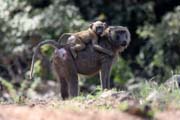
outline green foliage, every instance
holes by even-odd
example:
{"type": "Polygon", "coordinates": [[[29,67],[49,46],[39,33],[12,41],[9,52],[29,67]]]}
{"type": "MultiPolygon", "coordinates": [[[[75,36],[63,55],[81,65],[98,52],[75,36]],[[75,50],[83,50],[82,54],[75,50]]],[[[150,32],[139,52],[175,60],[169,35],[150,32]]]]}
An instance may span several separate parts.
{"type": "Polygon", "coordinates": [[[148,72],[149,76],[157,76],[160,82],[161,81],[166,79],[171,75],[171,71],[175,71],[179,73],[180,59],[179,55],[180,53],[179,49],[180,49],[180,23],[177,21],[180,21],[180,7],[177,7],[174,12],[171,12],[165,15],[160,23],[156,25],[151,25],[149,24],[142,27],[138,29],[137,33],[144,39],[148,39],[148,41],[147,45],[142,48],[142,50],[137,58],[142,67],[145,67],[145,70],[148,72]]]}
{"type": "MultiPolygon", "coordinates": [[[[22,104],[25,102],[24,99],[23,93],[26,87],[26,81],[22,83],[20,88],[18,89],[20,90],[16,90],[11,82],[8,82],[8,81],[1,78],[0,79],[0,83],[1,81],[2,85],[7,91],[10,96],[10,100],[11,99],[13,103],[22,104]]],[[[8,102],[10,102],[9,100],[8,102]]]]}
{"type": "Polygon", "coordinates": [[[4,100],[0,101],[1,102],[13,103],[20,104],[25,104],[25,103],[27,99],[27,97],[34,97],[32,96],[27,96],[27,94],[31,94],[31,92],[33,92],[37,87],[41,81],[40,82],[40,78],[36,78],[35,80],[30,83],[28,82],[30,81],[25,80],[21,83],[19,88],[17,88],[10,82],[0,77],[0,83],[2,84],[3,88],[4,89],[0,92],[8,94],[9,96],[5,102],[4,100]]]}
{"type": "MultiPolygon", "coordinates": [[[[78,31],[84,27],[87,27],[87,23],[82,18],[77,7],[72,4],[68,3],[68,0],[57,0],[49,1],[48,4],[44,3],[44,0],[32,1],[26,0],[15,0],[11,1],[7,0],[1,0],[0,3],[2,7],[0,9],[0,37],[1,35],[0,52],[1,50],[0,56],[4,56],[0,58],[0,64],[8,64],[6,63],[11,57],[13,61],[17,63],[16,56],[21,56],[22,60],[17,59],[22,69],[21,71],[24,73],[28,70],[32,54],[32,46],[36,45],[40,40],[49,39],[57,39],[62,33],[67,32],[71,32],[78,31]]],[[[52,48],[44,46],[42,49],[42,53],[48,56],[52,53],[52,48]]],[[[14,66],[9,64],[5,67],[5,71],[11,68],[13,72],[18,76],[17,71],[20,71],[16,67],[12,69],[14,66]]],[[[45,74],[41,72],[41,64],[36,63],[35,71],[38,75],[45,74]]],[[[8,71],[5,76],[12,77],[11,79],[17,79],[9,75],[12,74],[8,71]]],[[[20,75],[23,76],[25,75],[20,75]]]]}
{"type": "Polygon", "coordinates": [[[8,1],[4,0],[6,1],[0,1],[1,6],[2,6],[0,10],[0,24],[1,42],[1,49],[5,52],[9,52],[20,46],[27,43],[27,38],[33,36],[34,34],[38,34],[42,36],[42,38],[50,38],[59,37],[60,34],[64,32],[75,31],[79,31],[82,26],[86,22],[84,22],[79,14],[78,10],[75,6],[70,4],[66,4],[67,0],[54,0],[50,5],[43,9],[36,9],[26,0],[22,0],[24,1],[18,0],[8,1]]]}
{"type": "Polygon", "coordinates": [[[9,82],[8,81],[1,78],[0,77],[0,81],[4,87],[5,87],[12,98],[15,99],[16,97],[16,91],[13,85],[9,82]]]}
{"type": "Polygon", "coordinates": [[[178,108],[180,105],[179,101],[180,97],[180,94],[179,87],[174,87],[173,89],[169,90],[169,87],[167,85],[163,84],[157,84],[157,82],[151,81],[146,81],[141,83],[143,84],[140,87],[138,92],[136,91],[132,91],[132,94],[138,99],[140,99],[141,103],[144,104],[150,103],[150,104],[158,110],[162,110],[167,107],[173,105],[171,104],[176,104],[178,108]]]}
{"type": "Polygon", "coordinates": [[[128,66],[128,62],[122,58],[118,58],[118,59],[116,63],[113,67],[112,71],[112,75],[114,78],[114,82],[120,84],[125,84],[123,83],[127,82],[127,80],[133,77],[133,72],[132,72],[130,67],[128,66]]]}

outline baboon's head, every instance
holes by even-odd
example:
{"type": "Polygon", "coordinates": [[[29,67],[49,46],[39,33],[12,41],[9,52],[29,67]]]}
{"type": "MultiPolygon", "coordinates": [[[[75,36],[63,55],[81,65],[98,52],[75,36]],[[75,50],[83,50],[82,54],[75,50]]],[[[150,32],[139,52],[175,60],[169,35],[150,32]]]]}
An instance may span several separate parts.
{"type": "Polygon", "coordinates": [[[91,29],[99,36],[101,36],[106,28],[107,28],[107,24],[105,22],[97,21],[95,22],[94,22],[90,25],[90,29],[91,29]]]}
{"type": "Polygon", "coordinates": [[[107,36],[108,34],[109,40],[112,44],[114,46],[121,48],[123,50],[128,47],[129,44],[131,39],[130,38],[130,33],[128,29],[128,28],[121,26],[110,26],[106,31],[107,36]]]}

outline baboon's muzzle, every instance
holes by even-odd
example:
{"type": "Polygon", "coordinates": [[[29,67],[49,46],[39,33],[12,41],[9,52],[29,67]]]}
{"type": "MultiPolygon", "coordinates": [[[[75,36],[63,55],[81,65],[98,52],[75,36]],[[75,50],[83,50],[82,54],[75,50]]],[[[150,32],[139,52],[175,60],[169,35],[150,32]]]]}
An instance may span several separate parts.
{"type": "Polygon", "coordinates": [[[121,43],[120,41],[120,46],[125,47],[127,45],[127,41],[122,41],[121,43]]]}

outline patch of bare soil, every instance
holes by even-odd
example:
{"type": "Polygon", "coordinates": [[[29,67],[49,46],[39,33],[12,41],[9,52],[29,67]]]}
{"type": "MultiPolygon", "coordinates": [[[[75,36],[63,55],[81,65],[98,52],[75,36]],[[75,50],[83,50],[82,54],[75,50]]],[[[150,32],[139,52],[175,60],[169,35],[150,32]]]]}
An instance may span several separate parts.
{"type": "Polygon", "coordinates": [[[64,110],[45,107],[40,107],[34,106],[36,107],[28,106],[30,107],[26,106],[6,105],[1,105],[0,108],[0,120],[141,120],[141,119],[135,116],[129,115],[129,114],[118,111],[104,111],[90,110],[86,110],[80,111],[82,110],[77,111],[71,110],[64,110]]]}
{"type": "Polygon", "coordinates": [[[81,97],[81,99],[75,98],[77,99],[71,99],[63,101],[57,98],[51,98],[43,100],[39,99],[41,100],[35,99],[36,100],[28,99],[20,100],[19,103],[14,104],[6,103],[6,102],[1,104],[0,107],[0,120],[149,120],[153,119],[158,120],[179,120],[180,118],[180,110],[176,108],[176,103],[175,105],[173,104],[164,109],[165,111],[161,112],[153,111],[153,106],[147,104],[147,105],[140,104],[140,102],[136,99],[132,97],[132,95],[127,92],[123,91],[119,92],[111,91],[105,91],[99,96],[93,97],[90,99],[87,97],[81,97]]]}
{"type": "Polygon", "coordinates": [[[156,114],[156,119],[161,120],[180,120],[180,110],[169,110],[159,113],[156,114]]]}

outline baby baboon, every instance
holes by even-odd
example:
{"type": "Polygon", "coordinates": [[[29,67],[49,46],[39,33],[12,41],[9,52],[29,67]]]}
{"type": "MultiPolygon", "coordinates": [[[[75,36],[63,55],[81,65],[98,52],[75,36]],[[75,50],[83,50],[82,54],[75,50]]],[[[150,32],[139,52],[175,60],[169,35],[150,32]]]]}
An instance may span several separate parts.
{"type": "Polygon", "coordinates": [[[102,52],[111,56],[114,54],[109,50],[104,48],[99,45],[98,46],[98,41],[99,37],[101,37],[104,31],[107,27],[107,24],[100,21],[95,21],[97,22],[92,23],[89,28],[88,30],[80,31],[82,32],[72,33],[65,33],[60,37],[59,41],[66,35],[70,35],[70,34],[72,35],[68,38],[67,43],[67,44],[71,44],[71,46],[72,44],[71,51],[75,59],[77,56],[76,52],[79,51],[84,50],[82,49],[86,48],[86,44],[90,42],[91,40],[94,49],[99,50],[97,51],[102,52]]]}

